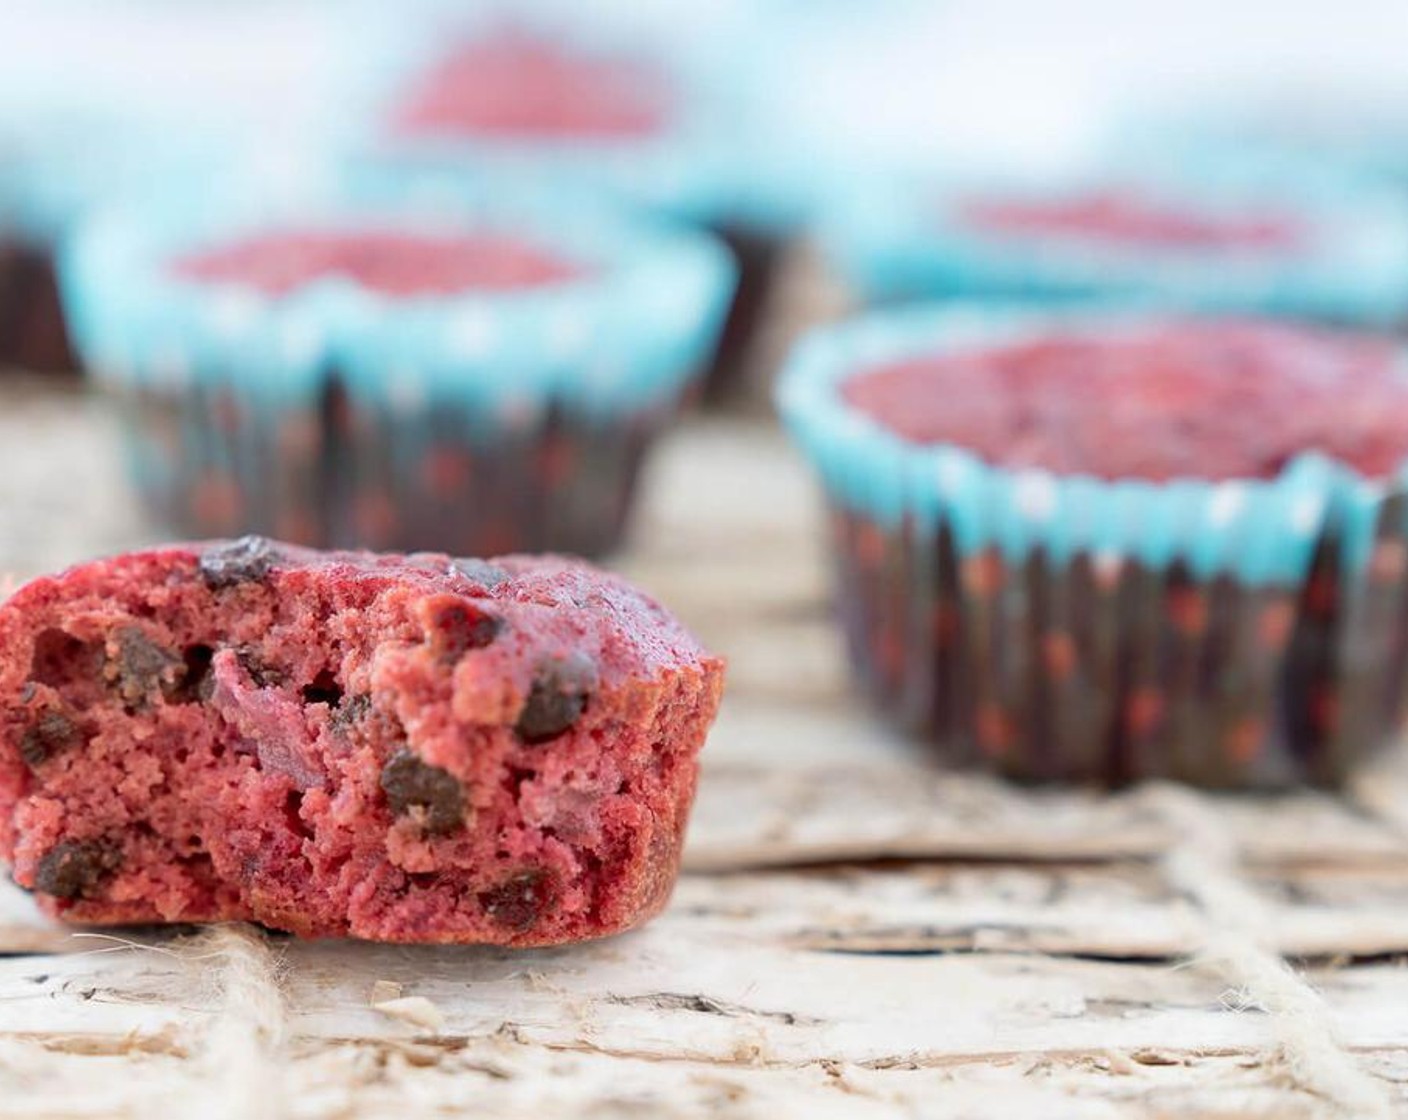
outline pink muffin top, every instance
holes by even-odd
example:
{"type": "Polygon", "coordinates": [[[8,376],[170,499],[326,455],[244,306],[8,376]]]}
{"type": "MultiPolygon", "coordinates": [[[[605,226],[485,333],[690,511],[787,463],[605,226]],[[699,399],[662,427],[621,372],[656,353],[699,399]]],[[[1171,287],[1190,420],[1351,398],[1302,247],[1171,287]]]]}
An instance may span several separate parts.
{"type": "Polygon", "coordinates": [[[556,44],[514,33],[475,40],[454,50],[413,88],[392,122],[394,131],[402,135],[536,139],[649,137],[664,130],[671,111],[666,76],[641,59],[577,55],[556,44]]]}
{"type": "Polygon", "coordinates": [[[1111,191],[1044,199],[969,199],[958,203],[958,220],[968,228],[988,234],[1060,238],[1136,248],[1172,249],[1288,251],[1297,248],[1307,237],[1303,223],[1290,214],[1267,213],[1231,215],[1208,212],[1194,207],[1178,207],[1134,194],[1111,191]]]}
{"type": "Polygon", "coordinates": [[[1184,477],[1215,480],[1272,477],[1300,452],[1315,450],[1347,463],[1369,478],[1385,477],[1408,455],[1408,379],[1395,347],[1387,342],[1270,322],[1168,322],[1104,335],[1058,334],[991,348],[916,358],[862,372],[846,381],[840,390],[847,403],[913,444],[955,444],[1001,466],[1155,481],[1184,477]]]}
{"type": "Polygon", "coordinates": [[[561,282],[583,274],[582,267],[510,238],[485,234],[444,236],[368,231],[349,233],[284,231],[261,234],[177,259],[171,266],[177,276],[199,281],[244,283],[276,296],[329,276],[344,276],[373,291],[396,296],[439,295],[472,290],[503,291],[561,282]]]}

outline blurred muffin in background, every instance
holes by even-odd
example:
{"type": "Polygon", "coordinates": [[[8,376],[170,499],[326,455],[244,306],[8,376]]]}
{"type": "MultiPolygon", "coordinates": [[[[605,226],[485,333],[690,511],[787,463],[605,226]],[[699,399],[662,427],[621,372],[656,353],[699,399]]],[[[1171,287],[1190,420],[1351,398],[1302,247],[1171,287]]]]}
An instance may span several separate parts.
{"type": "Polygon", "coordinates": [[[1015,778],[1116,784],[1161,776],[1219,788],[1339,783],[1359,760],[1393,740],[1402,724],[1408,657],[1408,355],[1393,341],[1268,320],[1197,319],[1110,312],[1042,312],[949,305],[889,311],[812,336],[795,355],[779,390],[786,424],[821,477],[832,511],[841,614],[856,672],[879,708],[954,763],[984,766],[1015,778]]]}
{"type": "Polygon", "coordinates": [[[46,135],[16,146],[13,160],[0,162],[0,364],[43,373],[74,372],[79,364],[58,291],[57,260],[64,237],[89,213],[127,199],[151,200],[196,195],[241,179],[273,189],[284,177],[321,176],[323,171],[297,168],[266,143],[255,147],[228,136],[198,137],[134,126],[131,122],[86,119],[63,126],[50,118],[46,135]]]}
{"type": "Polygon", "coordinates": [[[1256,164],[1288,174],[1332,168],[1401,191],[1408,191],[1408,91],[1398,76],[1398,88],[1355,88],[1347,84],[1318,85],[1287,81],[1171,103],[1144,104],[1116,119],[1106,145],[1116,154],[1178,162],[1185,166],[1217,166],[1225,163],[1256,164]]]}
{"type": "Polygon", "coordinates": [[[997,299],[1061,305],[1122,300],[1184,310],[1291,316],[1339,326],[1388,329],[1408,315],[1408,198],[1338,174],[1293,177],[1229,164],[1176,175],[1111,171],[1052,177],[1009,177],[922,184],[910,181],[858,188],[839,199],[824,222],[823,240],[833,263],[861,300],[879,304],[921,299],[997,299]]]}
{"type": "Polygon", "coordinates": [[[634,25],[620,15],[588,19],[565,8],[539,4],[466,13],[421,13],[413,34],[400,40],[376,88],[368,146],[373,158],[402,167],[431,167],[471,176],[487,164],[599,191],[608,198],[704,227],[726,243],[740,265],[740,280],[716,357],[703,386],[706,397],[730,396],[740,388],[789,243],[803,217],[802,172],[775,140],[757,128],[756,76],[747,46],[680,17],[693,31],[634,25]]]}
{"type": "Polygon", "coordinates": [[[203,537],[258,532],[317,546],[439,550],[466,556],[543,549],[599,555],[621,541],[640,461],[708,360],[734,279],[726,251],[703,235],[661,229],[525,183],[463,185],[455,206],[430,210],[339,197],[244,201],[204,207],[127,209],[86,222],[68,246],[63,263],[64,299],[85,361],[125,406],[132,473],[149,506],[180,533],[203,537]]]}
{"type": "Polygon", "coordinates": [[[330,136],[351,75],[366,72],[348,5],[341,5],[342,20],[321,16],[306,5],[173,5],[154,0],[127,0],[111,4],[30,4],[8,15],[0,42],[0,365],[43,371],[70,370],[74,362],[53,276],[57,244],[72,224],[90,209],[128,196],[143,200],[184,191],[200,195],[243,175],[265,184],[281,152],[307,153],[311,136],[330,136]]]}
{"type": "Polygon", "coordinates": [[[41,373],[72,372],[76,365],[61,310],[55,268],[55,247],[61,231],[82,202],[89,185],[95,181],[88,164],[93,158],[106,165],[106,174],[115,180],[133,176],[132,155],[93,135],[77,144],[72,131],[49,119],[43,135],[9,129],[0,143],[0,367],[15,367],[41,373]]]}

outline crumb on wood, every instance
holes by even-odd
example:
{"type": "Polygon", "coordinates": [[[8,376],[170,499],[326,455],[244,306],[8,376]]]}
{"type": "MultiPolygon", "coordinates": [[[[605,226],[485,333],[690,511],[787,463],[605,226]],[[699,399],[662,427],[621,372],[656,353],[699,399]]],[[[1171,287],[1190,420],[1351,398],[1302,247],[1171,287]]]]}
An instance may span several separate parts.
{"type": "Polygon", "coordinates": [[[436,1004],[423,996],[407,996],[382,1001],[373,1004],[373,1009],[382,1014],[410,1025],[434,1032],[439,1030],[444,1024],[444,1014],[436,1004]]]}
{"type": "Polygon", "coordinates": [[[379,1004],[399,999],[403,993],[402,985],[394,981],[379,979],[372,984],[369,995],[369,1003],[374,1007],[379,1004]]]}

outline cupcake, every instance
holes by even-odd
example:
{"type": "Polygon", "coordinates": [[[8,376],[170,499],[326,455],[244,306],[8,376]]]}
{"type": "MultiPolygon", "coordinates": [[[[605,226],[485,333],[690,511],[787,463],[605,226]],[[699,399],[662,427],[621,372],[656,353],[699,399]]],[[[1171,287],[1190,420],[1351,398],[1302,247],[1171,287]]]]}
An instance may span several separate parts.
{"type": "Polygon", "coordinates": [[[441,550],[470,555],[543,548],[597,556],[620,542],[641,460],[708,358],[733,281],[726,252],[702,235],[678,233],[506,183],[463,189],[457,207],[432,211],[347,200],[211,207],[201,212],[112,213],[80,229],[64,256],[64,295],[84,358],[125,407],[133,478],[148,504],[174,529],[195,537],[260,531],[314,546],[441,550]]]}
{"type": "Polygon", "coordinates": [[[742,67],[723,69],[700,43],[685,45],[656,34],[631,33],[606,19],[587,26],[580,19],[519,12],[510,23],[498,14],[434,24],[434,46],[421,42],[394,66],[379,107],[372,157],[400,168],[435,168],[467,175],[486,165],[569,179],[619,202],[646,207],[663,216],[704,227],[728,246],[740,266],[738,284],[703,391],[713,398],[738,390],[802,209],[777,151],[752,135],[742,109],[742,67]]]}
{"type": "Polygon", "coordinates": [[[138,125],[124,119],[92,119],[82,116],[47,121],[48,130],[0,142],[0,364],[43,373],[73,372],[79,366],[61,301],[57,271],[61,243],[87,214],[129,198],[146,200],[208,191],[212,180],[227,184],[237,176],[249,183],[265,184],[271,176],[285,174],[283,157],[266,137],[259,151],[213,127],[200,138],[138,125]]]}
{"type": "Polygon", "coordinates": [[[798,349],[779,387],[780,404],[791,432],[821,476],[831,509],[843,623],[856,672],[878,707],[953,763],[984,766],[1015,778],[1117,784],[1159,776],[1217,788],[1333,784],[1398,729],[1408,662],[1408,524],[1403,464],[1408,445],[1408,357],[1389,341],[1265,319],[1182,318],[1125,312],[1045,313],[952,306],[890,312],[818,334],[798,349]]]}
{"type": "Polygon", "coordinates": [[[1395,325],[1408,311],[1408,209],[1399,197],[1358,182],[1325,176],[1291,179],[1231,165],[1194,180],[1112,173],[1034,182],[992,181],[934,187],[910,183],[859,191],[835,205],[824,236],[832,260],[862,300],[881,303],[911,299],[992,298],[1056,304],[1125,300],[1190,311],[1301,317],[1328,324],[1381,328],[1395,325]]]}
{"type": "Polygon", "coordinates": [[[1133,153],[1138,159],[1177,161],[1184,166],[1223,166],[1228,163],[1257,164],[1293,174],[1315,169],[1336,168],[1401,191],[1408,186],[1408,114],[1402,93],[1353,91],[1343,86],[1291,85],[1279,81],[1275,89],[1239,93],[1237,97],[1218,96],[1143,107],[1117,121],[1109,145],[1118,153],[1133,153]]]}

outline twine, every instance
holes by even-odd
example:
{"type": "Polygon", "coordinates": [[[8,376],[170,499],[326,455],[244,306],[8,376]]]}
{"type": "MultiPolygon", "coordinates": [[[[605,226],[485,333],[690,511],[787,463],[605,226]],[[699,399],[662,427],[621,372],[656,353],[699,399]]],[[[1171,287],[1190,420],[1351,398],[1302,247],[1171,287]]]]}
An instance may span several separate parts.
{"type": "Polygon", "coordinates": [[[1387,1087],[1361,1067],[1335,1036],[1327,1003],[1283,958],[1276,947],[1274,920],[1261,900],[1241,876],[1240,854],[1234,841],[1206,800],[1183,788],[1159,787],[1151,800],[1177,836],[1161,863],[1168,883],[1196,904],[1204,918],[1197,960],[1215,967],[1227,981],[1267,1013],[1279,1059],[1296,1086],[1320,1096],[1346,1115],[1369,1120],[1392,1117],[1393,1110],[1387,1087]]]}
{"type": "Polygon", "coordinates": [[[263,933],[248,924],[223,924],[206,931],[195,948],[195,957],[205,964],[220,996],[218,1008],[196,1060],[201,1075],[199,1111],[191,1113],[216,1120],[277,1120],[284,1115],[282,1074],[277,1055],[286,1030],[285,1006],[280,989],[278,963],[263,933]]]}

